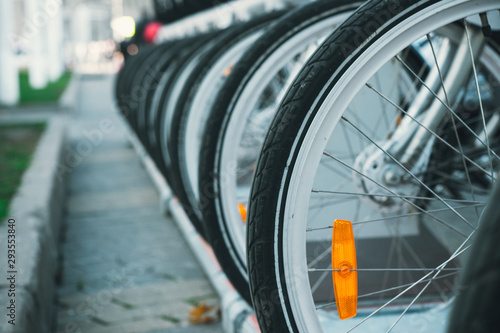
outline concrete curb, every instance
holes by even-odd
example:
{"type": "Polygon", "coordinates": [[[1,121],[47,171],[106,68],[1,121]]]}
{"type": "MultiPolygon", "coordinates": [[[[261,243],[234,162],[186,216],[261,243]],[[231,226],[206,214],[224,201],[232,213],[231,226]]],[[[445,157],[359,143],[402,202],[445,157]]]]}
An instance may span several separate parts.
{"type": "Polygon", "coordinates": [[[67,118],[59,116],[55,116],[48,120],[46,129],[35,151],[31,165],[23,176],[21,185],[11,203],[9,219],[15,219],[15,265],[11,267],[7,260],[7,237],[9,230],[8,223],[3,223],[0,227],[0,265],[2,269],[0,283],[0,301],[1,310],[0,331],[5,333],[16,332],[51,332],[54,324],[54,314],[55,276],[57,271],[59,235],[64,205],[64,197],[66,178],[58,173],[63,157],[63,150],[66,143],[66,132],[67,118]],[[11,300],[15,300],[15,325],[9,324],[6,307],[11,304],[11,300]],[[10,283],[6,278],[15,275],[15,295],[9,296],[10,283]]]}
{"type": "Polygon", "coordinates": [[[258,325],[253,309],[244,301],[228,280],[216,259],[211,248],[204,240],[194,228],[179,202],[173,195],[167,183],[142,145],[128,125],[126,124],[129,140],[136,151],[141,161],[158,191],[160,195],[160,208],[163,213],[170,212],[176,222],[178,227],[195,255],[221,300],[222,325],[225,333],[254,333],[260,331],[258,325]]]}

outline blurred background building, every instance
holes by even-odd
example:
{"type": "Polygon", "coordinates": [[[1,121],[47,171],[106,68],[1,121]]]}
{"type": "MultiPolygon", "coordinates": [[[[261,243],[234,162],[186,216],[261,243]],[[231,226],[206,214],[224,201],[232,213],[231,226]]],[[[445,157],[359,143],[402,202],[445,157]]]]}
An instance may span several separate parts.
{"type": "Polygon", "coordinates": [[[19,72],[27,72],[30,86],[35,89],[41,89],[51,82],[58,80],[65,71],[88,73],[115,72],[119,67],[123,58],[117,52],[117,44],[134,33],[134,23],[154,18],[153,1],[136,0],[3,0],[0,3],[0,104],[6,106],[18,104],[19,96],[19,72]]]}

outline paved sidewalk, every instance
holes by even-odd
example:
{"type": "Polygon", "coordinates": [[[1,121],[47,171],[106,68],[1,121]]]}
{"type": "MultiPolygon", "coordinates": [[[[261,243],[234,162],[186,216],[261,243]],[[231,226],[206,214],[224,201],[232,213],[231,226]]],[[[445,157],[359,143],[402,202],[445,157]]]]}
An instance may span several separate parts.
{"type": "Polygon", "coordinates": [[[72,118],[69,133],[70,146],[66,150],[66,162],[70,173],[64,236],[60,249],[61,255],[61,272],[58,293],[58,332],[103,332],[170,332],[174,333],[201,332],[222,332],[219,323],[190,326],[188,321],[189,309],[195,304],[203,301],[210,305],[219,305],[216,295],[171,218],[160,216],[157,193],[133,150],[128,143],[123,124],[113,109],[112,96],[112,76],[81,76],[76,87],[76,109],[72,118]]]}

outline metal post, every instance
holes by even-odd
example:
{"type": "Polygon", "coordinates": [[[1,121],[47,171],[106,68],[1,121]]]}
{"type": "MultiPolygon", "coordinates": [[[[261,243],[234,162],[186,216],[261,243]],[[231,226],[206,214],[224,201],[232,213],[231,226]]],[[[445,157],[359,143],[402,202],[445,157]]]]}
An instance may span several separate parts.
{"type": "Polygon", "coordinates": [[[62,52],[63,54],[63,21],[62,8],[61,4],[55,1],[50,0],[47,3],[47,12],[50,17],[46,32],[48,63],[47,61],[48,71],[48,76],[51,81],[56,81],[62,74],[64,69],[62,52]]]}
{"type": "Polygon", "coordinates": [[[49,21],[49,16],[41,9],[43,8],[41,0],[24,0],[25,10],[25,14],[23,20],[23,28],[30,30],[30,35],[25,37],[29,40],[29,47],[28,54],[29,60],[28,62],[29,78],[30,85],[34,88],[38,89],[46,87],[47,81],[47,75],[46,64],[44,54],[44,40],[43,42],[44,31],[49,21]]]}
{"type": "Polygon", "coordinates": [[[17,41],[12,37],[16,35],[14,26],[15,22],[14,0],[2,0],[0,3],[0,81],[0,104],[10,106],[17,104],[19,100],[19,78],[18,67],[16,62],[15,51],[16,45],[13,44],[17,41]]]}

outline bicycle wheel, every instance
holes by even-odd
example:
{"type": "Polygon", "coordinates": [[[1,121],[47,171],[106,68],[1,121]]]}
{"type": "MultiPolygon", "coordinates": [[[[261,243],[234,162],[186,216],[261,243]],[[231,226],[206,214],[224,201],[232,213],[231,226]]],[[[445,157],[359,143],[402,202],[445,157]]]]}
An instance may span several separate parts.
{"type": "Polygon", "coordinates": [[[154,156],[154,149],[150,143],[147,122],[155,94],[160,86],[161,81],[165,74],[166,74],[179,50],[180,41],[173,41],[169,43],[169,47],[163,51],[155,61],[146,68],[146,74],[143,80],[140,84],[143,96],[139,99],[136,112],[136,120],[137,132],[143,144],[150,156],[154,156]]]}
{"type": "MultiPolygon", "coordinates": [[[[231,28],[217,33],[188,58],[182,64],[173,80],[173,85],[165,92],[165,96],[163,104],[162,115],[160,121],[160,143],[167,172],[170,176],[171,181],[169,183],[186,213],[197,230],[201,235],[205,236],[204,229],[202,225],[201,215],[195,202],[187,196],[186,191],[179,174],[178,159],[175,153],[177,150],[177,146],[171,143],[172,136],[171,133],[178,133],[173,129],[179,126],[178,122],[178,118],[174,118],[178,100],[191,75],[197,75],[194,71],[203,66],[202,61],[207,59],[203,57],[217,44],[221,49],[224,47],[219,44],[219,40],[224,39],[235,28],[231,28]]],[[[244,24],[248,34],[256,33],[267,26],[269,22],[282,15],[282,12],[273,12],[244,24]]]]}
{"type": "Polygon", "coordinates": [[[149,46],[136,55],[135,55],[126,61],[123,67],[118,74],[115,83],[115,96],[118,108],[128,123],[132,113],[131,108],[131,97],[133,85],[132,84],[134,76],[137,72],[137,68],[141,65],[142,61],[153,53],[157,51],[157,48],[153,46],[149,46]]]}
{"type": "Polygon", "coordinates": [[[497,22],[500,3],[489,1],[384,1],[367,2],[329,37],[307,63],[288,91],[268,132],[256,170],[251,192],[248,239],[248,260],[252,297],[261,329],[265,332],[379,331],[443,331],[457,288],[456,276],[467,256],[469,246],[500,166],[499,114],[500,58],[496,38],[485,38],[476,22],[497,22]],[[418,50],[424,60],[422,71],[416,71],[408,64],[407,55],[411,49],[418,50]],[[344,226],[346,233],[342,235],[337,226],[344,226]]]}
{"type": "Polygon", "coordinates": [[[176,78],[186,62],[209,40],[215,35],[212,33],[182,40],[177,42],[175,46],[164,56],[169,58],[168,65],[162,74],[151,100],[151,106],[145,115],[147,116],[145,132],[147,133],[147,141],[153,153],[153,157],[170,186],[175,185],[174,180],[165,161],[168,159],[168,151],[161,143],[162,138],[161,133],[164,122],[162,121],[165,109],[172,87],[176,83],[176,78]]]}
{"type": "MultiPolygon", "coordinates": [[[[199,172],[199,200],[211,245],[224,271],[239,293],[250,303],[250,298],[246,260],[245,222],[240,213],[247,204],[253,166],[256,162],[265,133],[275,111],[280,98],[295,75],[320,42],[338,26],[360,3],[345,1],[319,1],[312,4],[302,6],[284,16],[269,28],[235,65],[220,91],[211,110],[202,143],[199,172]]],[[[187,142],[194,139],[186,138],[187,142]]],[[[197,180],[192,174],[191,179],[197,180]]]]}
{"type": "Polygon", "coordinates": [[[151,52],[141,58],[139,64],[134,66],[133,73],[131,73],[131,82],[129,94],[128,108],[128,119],[130,124],[135,131],[138,137],[145,147],[149,148],[147,143],[144,129],[139,122],[142,118],[142,106],[147,100],[149,94],[154,91],[158,84],[159,76],[162,72],[162,66],[164,66],[162,60],[164,56],[172,47],[172,43],[164,43],[153,47],[151,52]]]}
{"type": "Polygon", "coordinates": [[[144,108],[140,108],[138,112],[139,119],[137,120],[139,129],[146,133],[146,138],[147,144],[150,148],[150,154],[158,167],[162,174],[166,177],[166,172],[159,144],[159,124],[160,104],[163,97],[163,93],[170,81],[172,74],[178,67],[178,63],[188,55],[190,51],[190,45],[199,43],[204,36],[174,41],[172,47],[164,55],[162,61],[165,61],[165,66],[159,74],[161,78],[154,78],[158,82],[154,90],[148,94],[144,108]]]}
{"type": "Polygon", "coordinates": [[[189,54],[190,49],[188,46],[196,43],[204,37],[196,37],[182,40],[177,40],[169,43],[170,47],[165,50],[157,60],[146,69],[146,80],[140,85],[145,94],[138,104],[136,114],[137,132],[141,134],[141,138],[150,155],[151,155],[160,169],[163,168],[156,142],[155,129],[151,126],[149,119],[154,118],[164,91],[173,71],[177,68],[177,63],[189,54]]]}
{"type": "MultiPolygon", "coordinates": [[[[162,158],[162,162],[165,169],[165,176],[173,193],[178,197],[182,194],[183,190],[182,185],[172,169],[174,161],[171,156],[169,139],[172,126],[175,126],[172,122],[173,113],[179,94],[187,79],[200,60],[202,56],[206,51],[225,31],[218,31],[206,34],[196,43],[185,45],[189,52],[185,53],[185,57],[179,59],[176,66],[167,78],[160,97],[159,106],[155,114],[150,116],[150,120],[153,119],[152,124],[157,130],[156,135],[158,139],[157,144],[162,158]]],[[[183,208],[196,230],[205,238],[204,231],[201,220],[195,215],[189,205],[185,205],[181,202],[183,208]]]]}
{"type": "Polygon", "coordinates": [[[229,70],[236,60],[247,50],[272,22],[283,15],[284,11],[277,11],[246,23],[235,26],[229,29],[209,45],[197,63],[192,69],[177,95],[178,97],[172,104],[172,125],[169,130],[168,145],[172,161],[170,170],[174,178],[178,181],[176,195],[190,215],[196,215],[195,219],[202,221],[202,216],[198,205],[197,178],[189,178],[189,176],[196,175],[201,142],[201,136],[208,118],[210,108],[229,70]]]}

